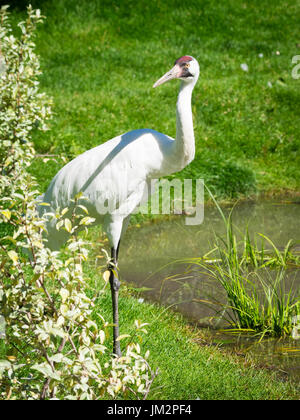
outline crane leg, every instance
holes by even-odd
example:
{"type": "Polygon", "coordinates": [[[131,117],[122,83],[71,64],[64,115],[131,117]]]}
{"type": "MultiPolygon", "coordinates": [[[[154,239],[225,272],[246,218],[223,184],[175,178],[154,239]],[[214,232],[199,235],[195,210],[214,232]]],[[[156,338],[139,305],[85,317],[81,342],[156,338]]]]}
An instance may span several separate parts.
{"type": "Polygon", "coordinates": [[[110,276],[109,280],[110,282],[112,298],[113,318],[113,353],[120,357],[122,356],[120,345],[120,341],[116,341],[119,336],[119,325],[118,302],[118,298],[120,283],[117,273],[117,260],[119,245],[118,245],[117,249],[111,247],[111,263],[109,266],[110,276]]]}

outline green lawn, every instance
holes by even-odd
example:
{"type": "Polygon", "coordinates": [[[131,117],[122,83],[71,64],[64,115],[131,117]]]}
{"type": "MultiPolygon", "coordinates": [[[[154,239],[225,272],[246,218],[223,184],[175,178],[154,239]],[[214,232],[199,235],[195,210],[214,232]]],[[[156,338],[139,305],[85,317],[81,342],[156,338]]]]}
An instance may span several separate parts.
{"type": "MultiPolygon", "coordinates": [[[[153,370],[159,367],[159,374],[153,384],[149,399],[177,399],[186,400],[199,398],[204,400],[225,399],[251,399],[255,400],[264,399],[299,399],[299,393],[292,384],[283,382],[275,372],[255,368],[251,363],[228,354],[220,352],[218,348],[211,346],[203,346],[203,340],[199,340],[199,333],[188,326],[182,317],[168,311],[164,311],[158,305],[146,303],[138,303],[137,299],[129,296],[124,289],[121,289],[120,310],[122,327],[120,333],[128,331],[136,318],[149,323],[147,336],[143,338],[142,346],[143,350],[150,349],[149,362],[153,370]]],[[[110,295],[101,303],[102,314],[104,306],[108,311],[105,318],[110,319],[110,295]]]]}
{"type": "MultiPolygon", "coordinates": [[[[292,57],[299,54],[299,29],[300,7],[294,0],[281,0],[270,5],[269,1],[168,0],[161,1],[99,0],[88,1],[64,0],[33,0],[32,5],[40,7],[47,18],[46,23],[40,27],[37,41],[43,75],[41,79],[42,89],[53,97],[55,117],[47,135],[36,133],[34,139],[38,153],[62,154],[68,159],[117,135],[132,129],[149,127],[175,137],[175,107],[178,84],[174,82],[157,89],[152,89],[153,82],[168,70],[176,58],[189,53],[197,58],[201,67],[201,76],[193,95],[193,108],[197,153],[195,161],[178,176],[193,178],[202,177],[220,199],[264,191],[298,190],[300,182],[300,118],[300,81],[292,78],[292,57]],[[247,64],[249,72],[242,71],[241,64],[247,64]]],[[[51,178],[63,164],[61,160],[45,163],[38,158],[31,171],[38,177],[42,190],[46,188],[51,178]]],[[[16,18],[21,9],[13,8],[16,18]]],[[[27,2],[18,0],[19,8],[27,2]]]]}

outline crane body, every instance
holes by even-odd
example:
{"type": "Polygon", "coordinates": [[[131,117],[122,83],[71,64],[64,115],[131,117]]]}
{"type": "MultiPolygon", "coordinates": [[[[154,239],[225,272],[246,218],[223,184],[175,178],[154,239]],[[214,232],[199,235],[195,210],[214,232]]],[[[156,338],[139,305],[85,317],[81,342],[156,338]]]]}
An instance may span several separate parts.
{"type": "MultiPolygon", "coordinates": [[[[173,162],[173,154],[172,147],[175,140],[152,129],[142,129],[132,131],[116,137],[78,156],[62,168],[54,177],[41,200],[49,204],[53,210],[58,208],[62,209],[71,206],[71,201],[78,192],[83,192],[85,206],[88,210],[90,216],[95,218],[95,224],[102,224],[105,231],[108,235],[111,245],[117,247],[120,238],[116,231],[118,226],[113,226],[119,218],[121,223],[142,201],[151,180],[178,171],[180,167],[178,163],[178,159],[173,162]],[[109,203],[117,210],[108,212],[108,206],[104,203],[109,203]],[[169,156],[168,161],[164,158],[165,154],[169,156]]],[[[64,235],[60,238],[54,225],[53,235],[49,230],[48,240],[51,249],[58,249],[65,241],[64,235]]],[[[44,209],[49,211],[49,207],[44,209]]]]}
{"type": "MultiPolygon", "coordinates": [[[[195,153],[195,147],[191,103],[192,92],[200,72],[198,63],[192,56],[184,56],[176,60],[174,67],[154,84],[155,87],[169,80],[177,78],[182,79],[177,102],[176,135],[175,139],[151,129],[144,129],[134,130],[114,138],[78,156],[67,164],[55,175],[41,201],[48,203],[50,207],[38,206],[40,214],[51,211],[72,207],[72,199],[81,191],[83,195],[82,202],[89,212],[89,216],[95,218],[95,224],[101,224],[108,237],[111,248],[111,261],[109,267],[113,307],[114,329],[114,352],[117,356],[121,355],[120,342],[116,339],[119,335],[118,294],[120,283],[116,269],[120,242],[128,224],[130,216],[137,206],[147,199],[151,180],[180,171],[193,160],[195,153]]],[[[55,220],[49,221],[47,227],[48,246],[52,249],[58,249],[68,238],[67,231],[57,230],[55,220]]]]}

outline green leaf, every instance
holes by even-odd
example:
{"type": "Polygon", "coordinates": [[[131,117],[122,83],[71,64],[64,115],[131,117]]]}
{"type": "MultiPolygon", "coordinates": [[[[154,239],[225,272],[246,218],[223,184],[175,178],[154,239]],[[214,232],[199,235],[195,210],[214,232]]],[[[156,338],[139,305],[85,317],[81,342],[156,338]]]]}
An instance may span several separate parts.
{"type": "Polygon", "coordinates": [[[32,366],[32,369],[36,370],[43,374],[45,377],[50,378],[57,380],[60,380],[60,377],[58,373],[52,371],[51,367],[48,365],[43,364],[39,365],[38,366],[37,364],[32,366]]]}
{"type": "Polygon", "coordinates": [[[116,340],[117,341],[121,341],[122,339],[130,337],[130,335],[128,334],[124,334],[119,336],[118,336],[116,340]]]}
{"type": "Polygon", "coordinates": [[[88,211],[86,207],[82,205],[78,205],[76,206],[80,208],[87,214],[88,214],[88,211]]]}
{"type": "Polygon", "coordinates": [[[9,221],[11,217],[11,213],[10,210],[6,209],[7,210],[1,210],[0,213],[2,213],[9,221]]]}
{"type": "Polygon", "coordinates": [[[61,220],[56,224],[56,229],[58,230],[63,226],[64,222],[65,221],[61,220]]]}
{"type": "Polygon", "coordinates": [[[4,372],[6,370],[11,368],[11,363],[9,361],[5,360],[0,360],[0,373],[4,372]]]}
{"type": "Polygon", "coordinates": [[[61,353],[57,353],[59,354],[56,354],[50,357],[50,360],[57,363],[61,363],[64,357],[65,356],[61,353]]]}
{"type": "Polygon", "coordinates": [[[63,304],[60,306],[60,311],[64,317],[65,315],[66,317],[67,312],[68,314],[69,308],[67,305],[63,304]]]}
{"type": "Polygon", "coordinates": [[[8,252],[8,255],[14,263],[15,265],[18,261],[18,254],[14,251],[12,250],[8,252]]]}
{"type": "Polygon", "coordinates": [[[80,221],[80,225],[88,225],[94,222],[95,220],[95,218],[92,218],[87,216],[83,218],[80,221]]]}
{"type": "Polygon", "coordinates": [[[62,216],[68,212],[68,208],[67,207],[65,208],[61,211],[61,214],[62,216]]]}
{"type": "Polygon", "coordinates": [[[72,228],[72,224],[70,220],[67,218],[64,220],[65,230],[66,228],[67,232],[71,233],[72,228]]]}
{"type": "Polygon", "coordinates": [[[68,290],[63,288],[64,289],[59,290],[61,291],[59,292],[62,299],[62,302],[65,303],[65,302],[69,296],[70,294],[68,290]]]}

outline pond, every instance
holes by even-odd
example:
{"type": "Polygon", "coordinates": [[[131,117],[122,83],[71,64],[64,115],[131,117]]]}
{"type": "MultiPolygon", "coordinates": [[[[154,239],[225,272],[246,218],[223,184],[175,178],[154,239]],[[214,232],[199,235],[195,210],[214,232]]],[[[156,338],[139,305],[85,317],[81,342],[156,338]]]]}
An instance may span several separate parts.
{"type": "MultiPolygon", "coordinates": [[[[224,313],[216,314],[216,307],[204,302],[214,300],[225,303],[226,299],[224,291],[220,285],[200,270],[198,266],[185,262],[184,260],[196,258],[205,254],[212,249],[215,242],[215,233],[223,237],[225,231],[224,223],[217,209],[211,205],[205,208],[204,222],[198,226],[186,226],[184,216],[175,216],[167,220],[163,220],[145,224],[141,227],[131,227],[127,232],[123,241],[119,264],[122,278],[140,288],[149,288],[142,294],[147,299],[158,302],[180,312],[192,322],[203,328],[209,328],[211,332],[211,339],[214,344],[231,348],[238,352],[250,352],[259,363],[274,365],[294,378],[300,378],[300,340],[285,340],[265,339],[258,343],[258,339],[243,335],[234,335],[223,331],[227,324],[224,313]]],[[[233,223],[241,233],[240,238],[248,225],[251,238],[256,233],[262,233],[271,239],[278,248],[282,249],[291,238],[296,242],[300,239],[299,223],[300,219],[300,204],[295,201],[262,201],[240,202],[233,210],[233,223]]],[[[287,288],[292,287],[296,292],[300,287],[300,270],[289,269],[285,278],[287,288]]],[[[228,214],[231,209],[224,207],[224,212],[228,214]]],[[[299,242],[295,249],[300,251],[299,242]]]]}

